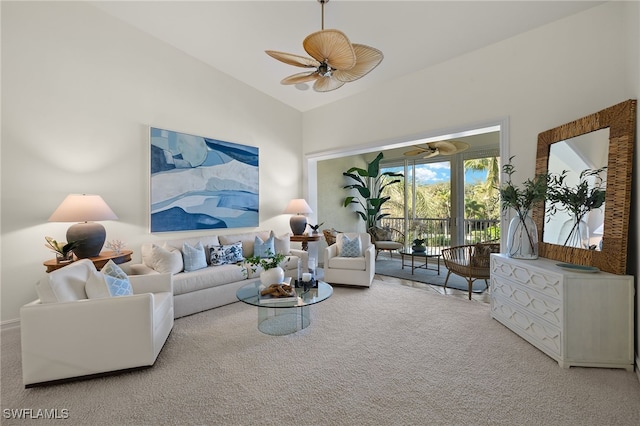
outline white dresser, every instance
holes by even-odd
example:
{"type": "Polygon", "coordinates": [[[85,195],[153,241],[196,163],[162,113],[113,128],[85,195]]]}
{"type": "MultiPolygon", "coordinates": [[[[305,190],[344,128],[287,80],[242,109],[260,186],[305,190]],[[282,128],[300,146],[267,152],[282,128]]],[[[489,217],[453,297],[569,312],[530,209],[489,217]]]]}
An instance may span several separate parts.
{"type": "Polygon", "coordinates": [[[503,254],[491,254],[491,316],[558,362],[561,367],[579,366],[633,369],[634,337],[634,285],[632,276],[616,275],[602,272],[588,273],[569,271],[557,266],[558,261],[541,258],[534,260],[512,259],[503,254]]]}

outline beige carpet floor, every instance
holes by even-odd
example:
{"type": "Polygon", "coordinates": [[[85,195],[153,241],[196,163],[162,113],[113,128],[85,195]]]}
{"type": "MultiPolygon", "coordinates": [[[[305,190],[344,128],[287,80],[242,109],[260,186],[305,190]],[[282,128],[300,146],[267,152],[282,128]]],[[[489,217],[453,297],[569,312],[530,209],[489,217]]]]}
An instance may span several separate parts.
{"type": "Polygon", "coordinates": [[[4,409],[68,409],[69,419],[54,422],[69,425],[402,425],[640,425],[640,384],[635,373],[620,370],[579,368],[561,369],[556,363],[490,317],[489,305],[375,280],[371,289],[336,288],[333,297],[312,308],[312,324],[305,330],[280,338],[261,334],[256,327],[256,308],[237,303],[177,320],[172,333],[153,368],[104,378],[25,390],[22,386],[18,329],[8,330],[2,333],[1,399],[2,425],[48,424],[43,420],[6,420],[4,409]]]}

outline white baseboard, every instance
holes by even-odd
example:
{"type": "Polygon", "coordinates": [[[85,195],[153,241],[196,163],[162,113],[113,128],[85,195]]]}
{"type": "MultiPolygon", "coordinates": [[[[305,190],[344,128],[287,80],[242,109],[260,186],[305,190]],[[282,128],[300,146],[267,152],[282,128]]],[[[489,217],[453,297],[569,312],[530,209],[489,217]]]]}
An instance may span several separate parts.
{"type": "Polygon", "coordinates": [[[12,319],[14,320],[9,320],[1,322],[0,325],[0,332],[11,329],[16,328],[20,326],[20,320],[18,319],[12,319]]]}

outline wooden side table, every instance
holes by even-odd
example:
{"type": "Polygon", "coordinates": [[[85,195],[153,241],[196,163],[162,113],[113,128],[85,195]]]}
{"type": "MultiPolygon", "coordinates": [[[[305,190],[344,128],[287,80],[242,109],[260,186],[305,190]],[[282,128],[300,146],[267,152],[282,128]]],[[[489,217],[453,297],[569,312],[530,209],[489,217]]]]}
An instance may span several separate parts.
{"type": "Polygon", "coordinates": [[[291,235],[290,237],[290,241],[293,242],[301,242],[302,244],[302,250],[307,251],[308,251],[308,242],[313,242],[318,241],[322,238],[320,234],[304,234],[302,235],[291,235]]]}
{"type": "MultiPolygon", "coordinates": [[[[131,261],[131,256],[133,252],[130,250],[123,250],[119,253],[115,253],[114,251],[103,251],[98,256],[87,258],[92,261],[98,270],[102,268],[109,260],[113,260],[114,263],[119,264],[131,261]]],[[[74,262],[58,264],[56,258],[45,261],[43,265],[47,268],[46,272],[48,273],[61,268],[74,262]]]]}

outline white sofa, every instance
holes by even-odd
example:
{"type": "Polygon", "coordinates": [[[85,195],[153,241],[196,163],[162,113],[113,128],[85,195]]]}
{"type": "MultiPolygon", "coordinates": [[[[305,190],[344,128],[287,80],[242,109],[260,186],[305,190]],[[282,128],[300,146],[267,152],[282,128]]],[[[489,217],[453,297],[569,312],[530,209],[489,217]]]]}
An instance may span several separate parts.
{"type": "MultiPolygon", "coordinates": [[[[201,269],[185,272],[179,265],[173,271],[174,311],[175,318],[178,318],[221,306],[231,303],[237,302],[236,293],[239,288],[252,281],[259,279],[260,267],[253,273],[249,267],[242,268],[236,264],[226,264],[217,266],[208,266],[201,269]]],[[[181,250],[185,242],[194,247],[200,242],[204,246],[208,262],[210,249],[217,246],[230,245],[241,241],[244,257],[254,255],[254,242],[257,235],[263,242],[274,235],[276,252],[287,255],[287,259],[281,264],[287,276],[296,278],[298,259],[302,260],[302,265],[308,265],[308,255],[306,251],[290,248],[289,234],[278,236],[271,231],[255,231],[235,234],[221,235],[211,235],[146,243],[141,246],[142,263],[130,265],[130,271],[134,274],[155,274],[166,271],[166,265],[162,265],[154,254],[158,247],[169,249],[181,250]]]]}
{"type": "Polygon", "coordinates": [[[325,249],[324,266],[324,280],[331,284],[341,284],[365,287],[370,287],[375,274],[375,247],[371,242],[371,236],[367,233],[344,233],[349,239],[359,238],[360,242],[360,253],[352,257],[345,257],[342,252],[342,238],[343,232],[336,235],[336,242],[325,249]]]}
{"type": "Polygon", "coordinates": [[[50,273],[37,284],[39,299],[24,306],[20,309],[23,382],[26,387],[81,377],[90,377],[104,373],[153,366],[174,324],[173,312],[172,279],[170,273],[151,276],[128,277],[134,295],[88,299],[85,288],[90,276],[98,272],[91,260],[83,259],[50,273]]]}

